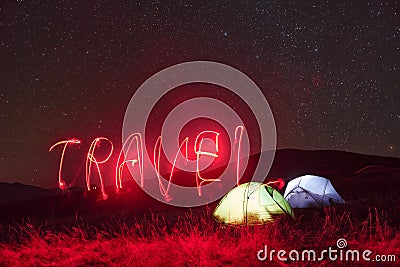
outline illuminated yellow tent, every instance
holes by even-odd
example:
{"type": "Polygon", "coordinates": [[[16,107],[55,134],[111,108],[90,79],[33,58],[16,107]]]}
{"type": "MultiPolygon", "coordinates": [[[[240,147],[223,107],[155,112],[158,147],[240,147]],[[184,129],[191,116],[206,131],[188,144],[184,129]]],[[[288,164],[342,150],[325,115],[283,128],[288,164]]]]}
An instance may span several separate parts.
{"type": "Polygon", "coordinates": [[[292,210],[289,204],[281,194],[273,188],[261,183],[255,182],[250,182],[237,186],[224,196],[214,211],[213,215],[217,221],[224,224],[239,225],[258,225],[273,221],[276,216],[285,215],[293,216],[292,210]]]}

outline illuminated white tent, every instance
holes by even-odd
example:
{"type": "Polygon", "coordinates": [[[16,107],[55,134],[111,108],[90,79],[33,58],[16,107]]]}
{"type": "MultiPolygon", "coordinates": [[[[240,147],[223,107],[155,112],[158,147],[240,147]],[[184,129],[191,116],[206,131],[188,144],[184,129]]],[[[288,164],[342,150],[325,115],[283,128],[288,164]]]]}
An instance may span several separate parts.
{"type": "Polygon", "coordinates": [[[239,225],[256,225],[274,221],[276,216],[288,215],[293,217],[292,209],[289,204],[279,192],[267,185],[256,182],[252,182],[239,185],[226,194],[217,207],[214,212],[213,215],[217,221],[224,224],[239,225]]]}
{"type": "Polygon", "coordinates": [[[340,204],[344,203],[344,201],[339,194],[338,194],[329,180],[323,177],[312,175],[305,175],[300,177],[299,177],[292,180],[288,183],[284,195],[285,199],[288,201],[292,208],[309,208],[329,206],[336,204],[340,204]]]}

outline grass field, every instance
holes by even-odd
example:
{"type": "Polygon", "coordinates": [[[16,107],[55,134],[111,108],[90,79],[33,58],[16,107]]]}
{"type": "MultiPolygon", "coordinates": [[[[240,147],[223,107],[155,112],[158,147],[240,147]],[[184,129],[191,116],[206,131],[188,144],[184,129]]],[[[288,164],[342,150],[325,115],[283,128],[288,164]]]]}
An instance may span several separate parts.
{"type": "MultiPolygon", "coordinates": [[[[229,227],[218,224],[211,216],[217,202],[198,208],[186,209],[163,205],[145,194],[134,181],[125,183],[126,192],[109,196],[106,201],[96,201],[97,195],[46,196],[21,203],[0,205],[0,266],[206,266],[384,266],[400,266],[400,197],[398,193],[400,178],[399,159],[370,156],[342,152],[322,151],[303,151],[289,150],[279,151],[270,177],[296,177],[306,172],[329,176],[335,188],[346,201],[344,205],[322,209],[294,210],[295,218],[281,217],[274,222],[261,226],[243,227],[229,227]],[[342,250],[372,251],[371,262],[359,261],[330,261],[326,255],[322,261],[278,261],[275,251],[274,261],[266,260],[260,263],[256,254],[267,245],[269,251],[315,250],[319,258],[321,251],[330,248],[337,249],[337,241],[343,237],[348,243],[342,250]],[[383,256],[396,255],[395,262],[372,262],[377,255],[383,256]]],[[[4,195],[9,191],[4,189],[4,195]]]]}
{"type": "MultiPolygon", "coordinates": [[[[228,227],[217,224],[211,217],[212,209],[208,208],[158,215],[151,213],[139,216],[128,214],[103,218],[100,223],[94,224],[77,215],[67,220],[63,226],[60,222],[45,222],[38,225],[25,222],[15,227],[2,228],[3,240],[0,246],[0,265],[25,266],[46,266],[61,265],[65,266],[88,265],[103,266],[107,265],[164,266],[254,266],[271,263],[268,259],[262,264],[257,258],[257,252],[266,245],[271,249],[288,251],[293,250],[313,249],[318,252],[331,246],[336,249],[336,240],[344,237],[348,244],[346,249],[372,250],[371,259],[376,255],[397,255],[397,264],[400,262],[400,236],[399,229],[388,222],[386,213],[377,209],[369,209],[365,216],[355,215],[345,206],[316,210],[296,211],[296,219],[278,218],[275,222],[263,226],[243,227],[228,227]]],[[[332,266],[333,262],[328,259],[315,262],[279,262],[276,257],[271,265],[284,266],[291,264],[303,266],[317,265],[332,266]]],[[[342,262],[338,261],[334,264],[353,266],[364,265],[367,262],[342,262]]],[[[384,266],[395,263],[385,262],[384,266]]]]}

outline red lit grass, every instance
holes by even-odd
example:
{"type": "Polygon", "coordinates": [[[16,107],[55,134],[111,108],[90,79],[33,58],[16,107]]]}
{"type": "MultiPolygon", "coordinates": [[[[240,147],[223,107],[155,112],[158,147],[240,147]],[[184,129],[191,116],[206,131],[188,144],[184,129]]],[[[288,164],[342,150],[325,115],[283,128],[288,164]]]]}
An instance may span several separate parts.
{"type": "MultiPolygon", "coordinates": [[[[319,211],[310,210],[301,214],[294,220],[283,218],[264,226],[250,227],[224,227],[214,222],[211,217],[211,209],[204,209],[196,212],[188,210],[180,213],[159,215],[151,214],[133,220],[127,215],[106,218],[104,223],[93,226],[78,216],[73,223],[66,223],[64,227],[45,224],[34,226],[28,223],[1,230],[8,235],[0,245],[0,265],[15,266],[50,266],[57,265],[72,266],[79,265],[166,266],[246,266],[259,265],[256,254],[265,244],[271,249],[299,250],[306,249],[322,250],[331,246],[336,248],[336,239],[343,238],[347,239],[349,249],[370,250],[377,254],[393,254],[400,255],[400,235],[395,227],[390,226],[384,213],[372,208],[364,219],[353,216],[351,212],[342,208],[327,208],[319,211]]],[[[275,266],[290,264],[275,261],[275,266]]],[[[332,262],[324,261],[325,266],[332,265],[332,262]]],[[[353,261],[348,266],[357,266],[353,261]]]]}

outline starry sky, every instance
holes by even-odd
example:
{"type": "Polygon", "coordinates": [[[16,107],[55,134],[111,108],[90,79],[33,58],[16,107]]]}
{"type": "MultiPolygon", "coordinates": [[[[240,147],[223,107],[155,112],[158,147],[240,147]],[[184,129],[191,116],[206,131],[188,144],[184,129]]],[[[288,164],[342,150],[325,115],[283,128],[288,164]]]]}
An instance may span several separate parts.
{"type": "Polygon", "coordinates": [[[55,1],[1,1],[0,9],[0,181],[18,182],[56,188],[59,153],[48,153],[49,146],[60,140],[76,136],[83,141],[81,148],[72,149],[77,158],[83,156],[93,138],[106,135],[121,147],[121,128],[125,110],[134,92],[148,77],[169,66],[187,61],[206,60],[228,64],[244,72],[256,82],[269,102],[275,118],[278,138],[276,148],[327,149],[400,157],[400,13],[398,1],[294,1],[188,1],[113,1],[66,3],[55,1]]]}

